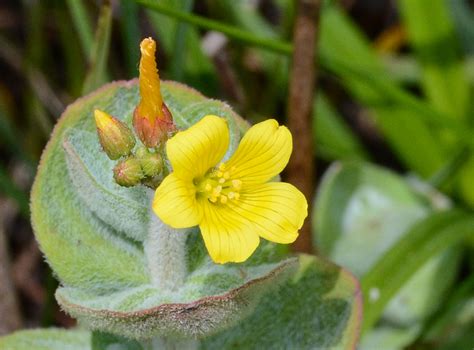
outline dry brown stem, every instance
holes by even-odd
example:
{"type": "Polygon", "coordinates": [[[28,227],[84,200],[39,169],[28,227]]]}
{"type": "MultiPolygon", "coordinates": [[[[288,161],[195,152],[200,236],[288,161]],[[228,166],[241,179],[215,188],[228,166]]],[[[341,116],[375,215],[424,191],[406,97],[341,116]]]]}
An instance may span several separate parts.
{"type": "MultiPolygon", "coordinates": [[[[293,38],[294,48],[289,89],[288,118],[289,127],[293,134],[294,150],[289,165],[287,175],[288,181],[296,186],[303,192],[311,206],[314,189],[315,166],[312,133],[312,109],[316,83],[316,66],[315,62],[319,20],[320,0],[299,0],[293,38]]],[[[300,236],[294,244],[294,250],[304,252],[312,252],[311,228],[310,215],[300,231],[300,236]]]]}

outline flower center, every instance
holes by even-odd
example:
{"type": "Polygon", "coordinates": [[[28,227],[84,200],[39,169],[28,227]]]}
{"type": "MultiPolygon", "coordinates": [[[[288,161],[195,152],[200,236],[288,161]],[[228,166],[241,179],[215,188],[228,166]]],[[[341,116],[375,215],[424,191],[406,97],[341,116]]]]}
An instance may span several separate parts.
{"type": "Polygon", "coordinates": [[[198,195],[208,199],[211,203],[218,204],[225,204],[230,200],[237,200],[240,196],[240,191],[242,184],[241,180],[232,178],[232,173],[235,167],[228,170],[225,163],[220,163],[219,166],[211,170],[202,178],[196,181],[197,193],[198,195]]]}

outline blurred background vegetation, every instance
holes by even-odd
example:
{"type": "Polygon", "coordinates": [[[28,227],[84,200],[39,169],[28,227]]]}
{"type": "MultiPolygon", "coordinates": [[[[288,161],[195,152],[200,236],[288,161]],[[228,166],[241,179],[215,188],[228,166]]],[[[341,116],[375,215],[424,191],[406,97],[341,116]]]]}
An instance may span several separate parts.
{"type": "MultiPolygon", "coordinates": [[[[474,14],[471,2],[466,0],[343,0],[323,2],[318,50],[318,91],[313,106],[313,138],[319,182],[325,169],[334,161],[343,161],[346,179],[335,170],[326,177],[315,207],[315,248],[352,271],[361,278],[365,301],[364,348],[432,348],[471,349],[474,342],[474,248],[472,210],[474,206],[474,108],[472,100],[474,73],[474,14]],[[374,238],[359,232],[352,249],[361,249],[355,263],[344,254],[334,252],[329,234],[334,207],[343,200],[350,201],[348,193],[360,184],[362,178],[376,188],[404,192],[389,184],[392,177],[415,192],[424,206],[423,223],[399,227],[409,215],[390,222],[391,226],[366,230],[383,237],[386,230],[401,232],[376,253],[368,243],[374,238]],[[393,314],[384,310],[396,294],[427,261],[456,246],[456,257],[440,264],[431,279],[422,280],[427,293],[438,287],[443,291],[434,298],[424,294],[416,286],[408,292],[433,305],[407,321],[402,304],[393,314]],[[358,270],[358,263],[373,253],[374,261],[369,267],[358,270]],[[413,261],[407,258],[410,254],[418,256],[413,261]],[[439,211],[445,211],[445,217],[439,218],[439,211]],[[358,182],[348,189],[349,181],[358,182]],[[370,300],[382,301],[371,306],[370,300]],[[384,170],[369,163],[391,169],[384,170]],[[410,180],[400,176],[410,174],[410,180]]],[[[8,302],[12,312],[2,331],[6,332],[18,327],[71,326],[75,323],[57,309],[53,294],[56,284],[35,243],[29,222],[29,191],[41,153],[56,121],[69,103],[109,81],[137,77],[139,42],[143,37],[152,36],[159,42],[158,62],[161,77],[186,83],[210,97],[224,100],[252,123],[272,116],[285,123],[295,4],[292,0],[64,0],[3,0],[0,6],[0,268],[11,275],[11,287],[3,282],[5,290],[17,297],[8,302]]],[[[378,220],[387,225],[383,212],[378,220]]]]}

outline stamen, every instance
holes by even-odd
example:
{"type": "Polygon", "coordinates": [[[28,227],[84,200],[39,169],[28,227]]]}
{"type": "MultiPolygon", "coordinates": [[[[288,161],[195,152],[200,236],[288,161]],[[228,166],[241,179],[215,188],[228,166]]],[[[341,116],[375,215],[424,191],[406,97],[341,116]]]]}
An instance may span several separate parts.
{"type": "Polygon", "coordinates": [[[233,179],[235,180],[232,180],[232,184],[233,188],[237,190],[237,191],[241,189],[242,183],[242,181],[237,179],[233,179]]]}
{"type": "Polygon", "coordinates": [[[206,197],[211,203],[218,204],[227,204],[231,200],[238,200],[241,194],[238,193],[242,186],[242,181],[238,179],[231,179],[232,175],[231,170],[225,171],[226,166],[223,162],[206,175],[197,185],[199,189],[198,191],[206,197]]]}

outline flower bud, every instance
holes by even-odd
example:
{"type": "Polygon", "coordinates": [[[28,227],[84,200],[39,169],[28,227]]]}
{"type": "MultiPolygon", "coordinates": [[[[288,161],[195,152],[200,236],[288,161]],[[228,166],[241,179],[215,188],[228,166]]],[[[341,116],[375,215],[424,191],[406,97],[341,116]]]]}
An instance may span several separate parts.
{"type": "Polygon", "coordinates": [[[169,133],[175,129],[171,114],[166,106],[163,102],[160,87],[160,80],[155,59],[156,45],[155,41],[150,38],[145,38],[140,45],[141,55],[139,71],[139,86],[141,99],[134,112],[133,123],[136,133],[144,145],[150,148],[155,148],[158,144],[167,140],[169,133]]]}
{"type": "Polygon", "coordinates": [[[121,186],[130,187],[139,184],[144,177],[144,174],[139,160],[135,158],[130,157],[118,163],[113,170],[115,182],[121,186]]]}
{"type": "Polygon", "coordinates": [[[100,110],[95,110],[94,113],[95,121],[100,142],[104,150],[110,159],[115,160],[123,156],[129,155],[136,143],[135,138],[131,130],[121,121],[100,110]]]}
{"type": "Polygon", "coordinates": [[[158,175],[161,171],[163,166],[163,161],[161,155],[157,153],[150,152],[144,146],[138,149],[136,155],[137,159],[139,159],[144,175],[148,177],[154,177],[158,175]]]}

